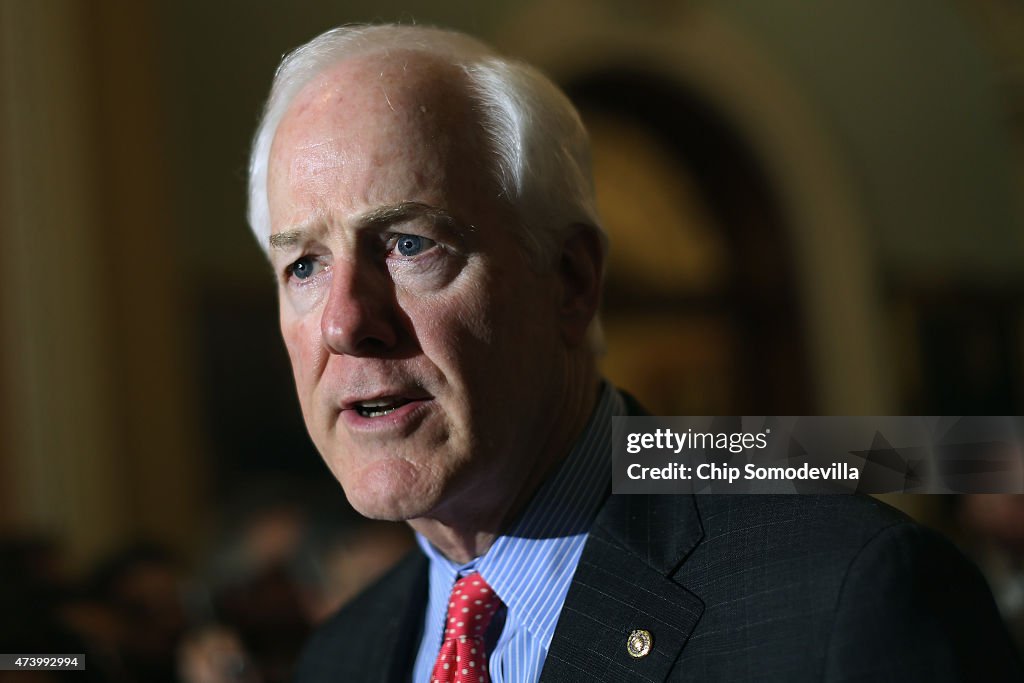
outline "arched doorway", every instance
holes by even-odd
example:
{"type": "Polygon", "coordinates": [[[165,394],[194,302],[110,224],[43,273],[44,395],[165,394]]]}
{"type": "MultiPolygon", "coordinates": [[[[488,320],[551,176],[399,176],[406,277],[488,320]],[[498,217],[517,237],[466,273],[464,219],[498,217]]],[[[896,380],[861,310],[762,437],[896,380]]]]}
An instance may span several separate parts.
{"type": "Polygon", "coordinates": [[[787,226],[774,188],[747,144],[723,116],[682,85],[647,71],[604,69],[567,82],[566,90],[580,109],[593,139],[595,176],[601,212],[612,241],[603,320],[610,348],[602,366],[609,379],[636,393],[651,410],[664,414],[802,414],[814,412],[787,226]]]}

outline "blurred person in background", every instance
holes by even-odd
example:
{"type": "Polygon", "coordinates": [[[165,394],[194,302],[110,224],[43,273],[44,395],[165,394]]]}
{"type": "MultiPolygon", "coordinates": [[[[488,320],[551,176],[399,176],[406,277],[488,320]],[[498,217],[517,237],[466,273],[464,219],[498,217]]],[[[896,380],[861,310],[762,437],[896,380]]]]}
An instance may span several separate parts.
{"type": "Polygon", "coordinates": [[[212,624],[190,630],[183,639],[177,653],[178,680],[182,683],[260,683],[264,680],[253,666],[251,656],[237,633],[231,628],[215,624],[212,624]]]}
{"type": "Polygon", "coordinates": [[[85,655],[86,670],[22,673],[18,675],[48,677],[57,680],[96,681],[117,683],[176,681],[174,661],[175,649],[186,625],[179,568],[171,553],[154,543],[142,542],[129,544],[101,560],[86,579],[71,579],[63,573],[60,546],[45,539],[30,537],[0,541],[0,653],[85,655]]]}
{"type": "MultiPolygon", "coordinates": [[[[97,567],[91,580],[93,595],[113,613],[116,642],[115,656],[127,680],[173,683],[176,679],[175,650],[187,624],[182,589],[183,579],[181,570],[171,552],[154,543],[143,542],[130,545],[112,554],[97,567]]],[[[103,631],[103,620],[90,620],[92,634],[100,635],[103,631]]]]}
{"type": "Polygon", "coordinates": [[[195,625],[187,634],[178,651],[179,672],[184,683],[211,677],[242,681],[254,680],[266,683],[278,683],[287,680],[291,666],[310,630],[300,599],[300,585],[291,569],[309,528],[311,514],[296,498],[295,492],[283,486],[284,494],[263,488],[245,491],[247,485],[242,485],[243,494],[226,504],[228,520],[211,554],[210,565],[199,572],[191,608],[195,625]]]}
{"type": "Polygon", "coordinates": [[[389,569],[411,546],[411,537],[405,525],[367,520],[338,505],[336,495],[325,501],[317,491],[291,481],[252,481],[238,485],[232,496],[224,502],[224,523],[210,553],[208,566],[199,571],[190,592],[189,610],[194,626],[186,633],[178,649],[178,669],[182,683],[197,683],[206,680],[271,683],[288,680],[293,664],[311,629],[353,597],[360,589],[389,569]]]}
{"type": "Polygon", "coordinates": [[[420,549],[323,625],[305,650],[297,681],[373,681],[788,680],[1018,680],[1024,674],[979,573],[948,544],[879,502],[855,496],[612,496],[608,450],[611,415],[644,415],[643,408],[600,378],[594,358],[602,343],[596,316],[607,248],[594,205],[587,136],[572,105],[547,78],[464,35],[422,27],[372,26],[330,30],[287,57],[279,69],[253,148],[250,170],[250,222],[273,267],[279,286],[280,321],[308,431],[355,510],[371,518],[408,521],[420,549]]]}
{"type": "Polygon", "coordinates": [[[308,621],[315,625],[322,623],[398,562],[411,548],[412,540],[407,527],[389,522],[363,520],[339,529],[327,529],[315,534],[311,533],[295,560],[294,570],[301,589],[301,599],[308,621]]]}
{"type": "Polygon", "coordinates": [[[958,508],[960,526],[963,530],[966,544],[988,578],[1001,612],[1009,627],[1018,647],[1024,649],[1024,496],[1003,494],[972,494],[956,500],[958,508]]]}

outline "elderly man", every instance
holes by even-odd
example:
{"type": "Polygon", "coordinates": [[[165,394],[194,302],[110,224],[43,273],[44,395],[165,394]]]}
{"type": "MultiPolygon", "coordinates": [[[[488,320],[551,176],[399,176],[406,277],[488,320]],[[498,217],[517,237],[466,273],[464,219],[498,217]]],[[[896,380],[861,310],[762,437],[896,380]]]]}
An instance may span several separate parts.
{"type": "Polygon", "coordinates": [[[954,551],[888,508],[860,497],[610,496],[610,416],[643,412],[633,401],[601,381],[594,359],[600,340],[596,317],[606,245],[595,211],[586,134],[572,105],[544,76],[460,34],[422,27],[364,26],[331,30],[288,56],[279,68],[251,158],[250,220],[278,276],[281,326],[309,434],[353,506],[368,517],[408,521],[420,542],[418,551],[322,627],[298,667],[298,681],[528,681],[841,680],[856,678],[1001,680],[1016,675],[1014,656],[976,572],[954,551]]]}

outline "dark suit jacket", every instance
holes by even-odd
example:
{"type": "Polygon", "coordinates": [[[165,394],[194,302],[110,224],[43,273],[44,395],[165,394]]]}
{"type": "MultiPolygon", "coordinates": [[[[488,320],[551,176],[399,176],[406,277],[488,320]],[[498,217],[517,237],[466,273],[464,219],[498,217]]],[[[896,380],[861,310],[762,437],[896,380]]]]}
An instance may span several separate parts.
{"type": "MultiPolygon", "coordinates": [[[[576,682],[751,681],[1024,681],[1024,672],[982,578],[951,544],[878,501],[860,496],[680,496],[612,495],[606,500],[593,526],[571,584],[542,673],[542,683],[576,682]],[[627,634],[640,627],[654,635],[650,655],[635,660],[626,651],[627,634]]],[[[420,638],[427,594],[427,561],[417,549],[384,578],[326,623],[309,643],[297,670],[296,683],[408,682],[420,638]]]]}
{"type": "MultiPolygon", "coordinates": [[[[541,678],[543,682],[706,681],[1024,681],[1024,675],[981,576],[951,545],[881,503],[857,496],[610,496],[589,536],[563,608],[541,678]],[[653,651],[646,657],[634,660],[625,649],[627,635],[637,627],[653,633],[653,651]]],[[[427,593],[427,560],[417,551],[317,631],[301,660],[296,679],[299,683],[406,682],[419,641],[427,593]]]]}

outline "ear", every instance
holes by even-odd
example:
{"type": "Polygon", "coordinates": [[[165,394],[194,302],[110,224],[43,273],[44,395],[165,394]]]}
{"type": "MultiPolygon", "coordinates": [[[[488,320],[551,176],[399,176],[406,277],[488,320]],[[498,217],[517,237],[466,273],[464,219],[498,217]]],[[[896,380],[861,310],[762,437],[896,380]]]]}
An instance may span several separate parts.
{"type": "Polygon", "coordinates": [[[576,223],[563,243],[558,266],[558,274],[562,286],[559,312],[563,337],[571,347],[586,343],[587,330],[597,313],[600,300],[604,267],[605,250],[603,238],[595,227],[576,223]]]}

